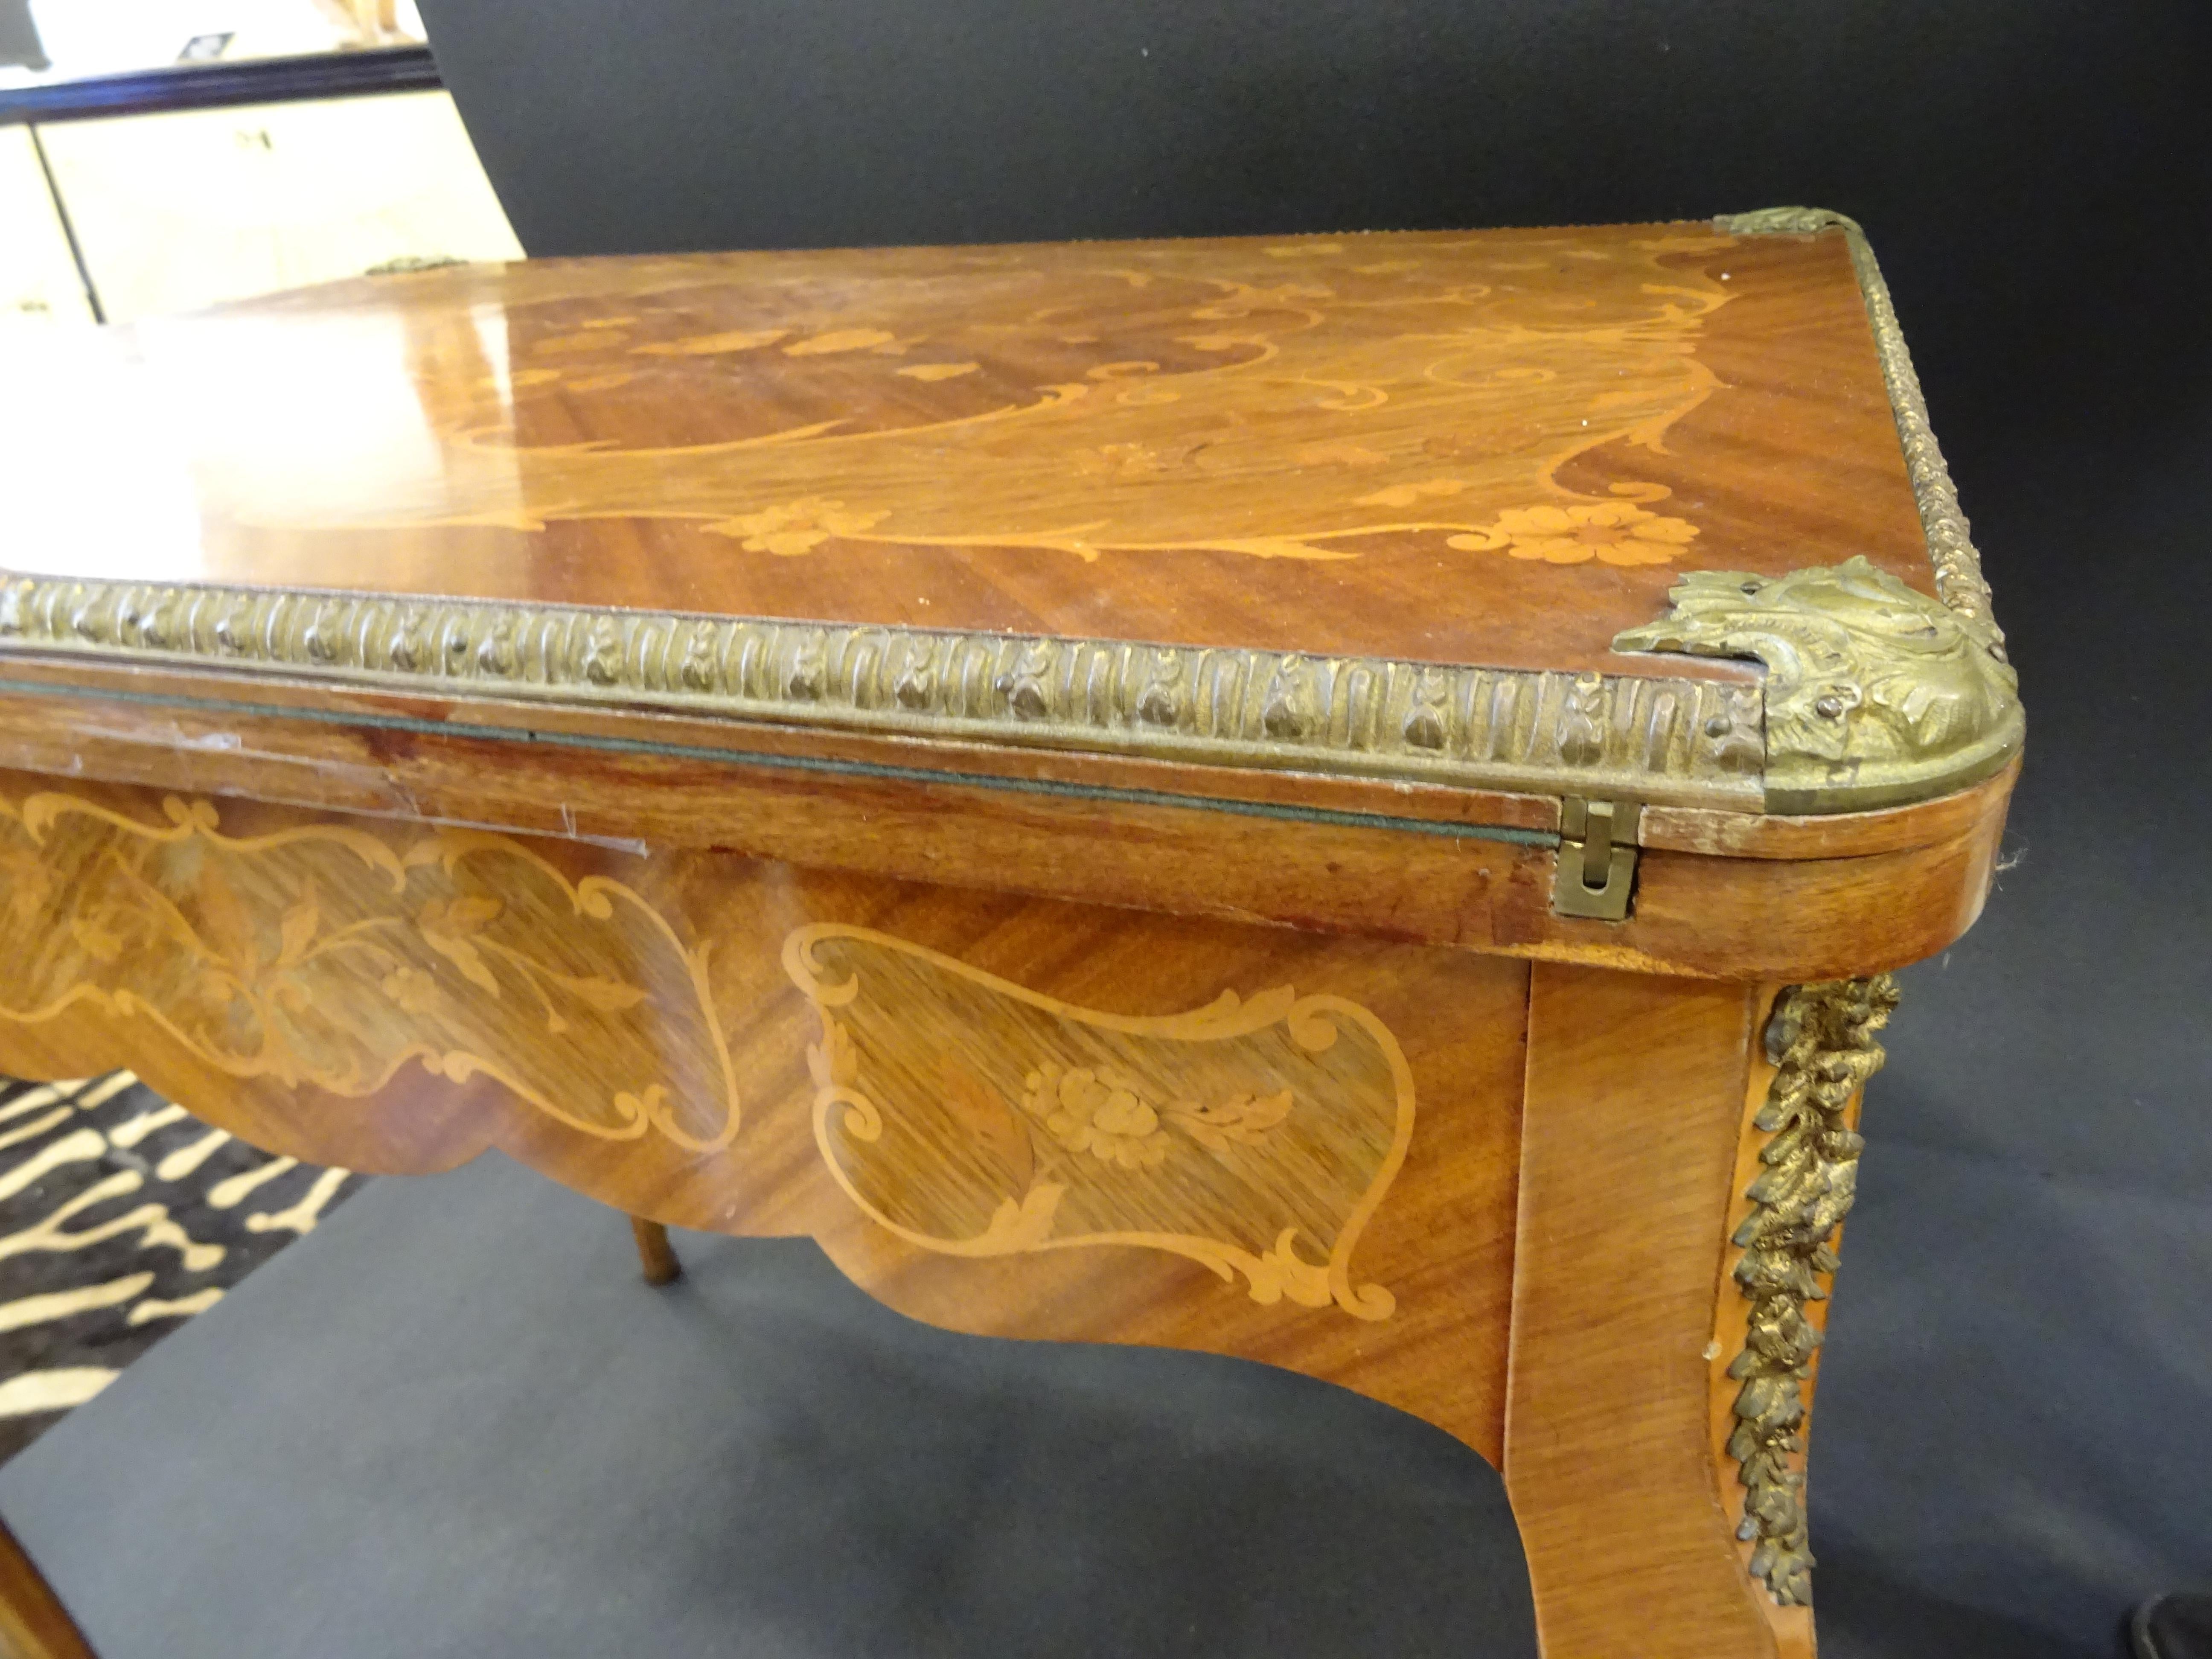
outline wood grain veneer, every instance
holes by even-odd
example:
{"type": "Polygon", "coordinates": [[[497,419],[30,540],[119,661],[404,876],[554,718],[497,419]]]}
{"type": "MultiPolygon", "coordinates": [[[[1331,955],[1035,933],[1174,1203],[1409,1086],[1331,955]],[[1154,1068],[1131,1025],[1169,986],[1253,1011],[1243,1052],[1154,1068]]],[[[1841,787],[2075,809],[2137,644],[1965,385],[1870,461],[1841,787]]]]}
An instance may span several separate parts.
{"type": "Polygon", "coordinates": [[[6,433],[14,569],[60,574],[343,589],[372,574],[380,592],[1345,653],[1558,670],[1620,666],[1609,641],[1655,615],[1683,563],[1773,572],[1863,552],[1923,591],[1931,586],[1919,522],[1844,236],[1735,237],[1693,223],[1595,228],[544,261],[364,279],[125,331],[46,364],[25,360],[6,433]],[[1641,519],[1504,540],[1528,508],[1611,505],[1641,519]]]}
{"type": "MultiPolygon", "coordinates": [[[[0,855],[19,894],[44,868],[43,921],[69,940],[0,976],[0,1065],[21,1074],[125,1057],[151,1084],[256,1145],[373,1172],[434,1172],[492,1146],[648,1221],[750,1235],[811,1234],[861,1285],[911,1316],[975,1333],[1160,1343],[1267,1359],[1405,1406],[1498,1459],[1527,967],[1468,952],[884,881],[709,852],[639,857],[582,845],[296,815],[265,806],[192,807],[184,827],[160,798],[112,790],[10,795],[0,819],[0,855]],[[867,1216],[830,1175],[815,1124],[808,1049],[821,1042],[818,1012],[784,965],[792,933],[825,923],[878,930],[1035,994],[1108,1017],[1182,1015],[1234,993],[1348,994],[1404,1053],[1419,1125],[1352,1255],[1352,1273],[1395,1299],[1385,1320],[1255,1297],[1213,1266],[1161,1250],[1104,1246],[969,1259],[911,1245],[867,1216]],[[567,890],[608,914],[563,920],[567,890]]],[[[1290,1085],[1314,1105],[1295,1055],[1267,1064],[1231,1057],[1188,1079],[1201,1109],[1290,1085]]],[[[1294,1223],[1307,1240],[1347,1218],[1373,1174],[1314,1206],[1261,1211],[1228,1243],[1256,1255],[1294,1223]]],[[[1001,1082],[967,1120],[1003,1139],[1026,1113],[1001,1082]]],[[[1075,1158],[1033,1120],[1034,1174],[1075,1158]]],[[[1008,1028],[1021,1054],[1065,1055],[1069,1041],[1008,1028]]],[[[1172,1144],[1200,1170],[1221,1161],[1181,1128],[1172,1144]]]]}
{"type": "Polygon", "coordinates": [[[1974,921],[1990,886],[2022,732],[2014,676],[1871,254],[1834,216],[1790,209],[1722,222],[1582,229],[530,262],[348,283],[124,331],[26,374],[0,451],[15,514],[0,585],[0,1067],[35,1077],[113,1063],[256,1145],[368,1171],[435,1172],[495,1147],[632,1216],[648,1277],[671,1270],[665,1226],[815,1238],[853,1281],[901,1311],[958,1332],[1176,1346],[1277,1364],[1421,1415],[1501,1468],[1522,1527],[1546,1659],[1809,1656],[1793,1304],[1763,1289],[1753,1548],[1730,1433],[1749,1327],[1731,1273],[1841,1219],[1850,1115],[1895,995],[1877,972],[1939,951],[1974,921]],[[1560,915],[1561,836],[1637,823],[1627,915],[1560,915]],[[1759,1034],[1777,1006],[1802,1010],[1785,1088],[1827,1087],[1818,1158],[1763,1119],[1759,1034]],[[1751,1196],[1765,1153],[1796,1158],[1787,1201],[1751,1196]]]}
{"type": "Polygon", "coordinates": [[[1698,986],[1540,963],[1532,981],[1520,1217],[1504,1468],[1537,1584],[1540,1634],[1547,1656],[1636,1654],[1655,1659],[1776,1652],[1721,1504],[1709,1428],[1710,1365],[1705,1352],[1725,1240],[1716,1218],[1730,1209],[1749,1045],[1759,1004],[1750,987],[1698,986]]]}
{"type": "MultiPolygon", "coordinates": [[[[0,690],[0,761],[18,768],[424,820],[483,823],[622,846],[704,846],[908,878],[1578,960],[1626,969],[1759,979],[1811,979],[1901,964],[1940,951],[1978,915],[2002,833],[2006,793],[1993,789],[1905,811],[1927,816],[1883,825],[1866,854],[1751,860],[1654,849],[1642,860],[1635,914],[1620,925],[1559,917],[1549,902],[1557,804],[1504,796],[1461,803],[1475,823],[1449,835],[1449,818],[1399,822],[1387,789],[1337,798],[1364,810],[1334,816],[1261,788],[1182,795],[1139,772],[1110,772],[1069,793],[915,777],[924,757],[877,745],[855,771],[731,763],[730,753],[772,763],[780,749],[750,732],[654,728],[717,745],[706,752],[636,752],[637,720],[625,720],[614,749],[507,738],[450,708],[465,735],[94,698],[65,703],[69,724],[51,723],[52,702],[0,690]],[[1937,838],[1896,847],[1923,821],[1937,838]]],[[[1852,845],[1846,837],[1808,836],[1797,843],[1814,853],[1852,845]]]]}

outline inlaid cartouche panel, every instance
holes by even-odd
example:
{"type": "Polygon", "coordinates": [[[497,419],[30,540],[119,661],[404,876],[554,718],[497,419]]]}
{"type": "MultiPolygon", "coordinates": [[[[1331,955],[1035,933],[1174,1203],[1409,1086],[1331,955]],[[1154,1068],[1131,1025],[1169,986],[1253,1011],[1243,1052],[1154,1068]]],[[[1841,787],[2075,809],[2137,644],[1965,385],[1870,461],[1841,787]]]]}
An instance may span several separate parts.
{"type": "Polygon", "coordinates": [[[1361,1320],[1388,1320],[1397,1307],[1392,1291],[1354,1276],[1352,1250],[1405,1158],[1415,1118],[1413,1074],[1396,1038],[1372,1013],[1346,998],[1272,988],[1244,999],[1231,988],[1200,1009],[1139,1018],[1080,1008],[1018,986],[915,944],[864,927],[825,923],[794,930],[783,950],[786,970],[821,1012],[821,1040],[809,1050],[815,1133],[826,1165],[853,1201],[882,1227],[929,1251],[978,1258],[1085,1246],[1131,1245],[1175,1252],[1245,1285],[1254,1301],[1338,1308],[1361,1320]]]}
{"type": "Polygon", "coordinates": [[[0,801],[0,1018],[41,1023],[87,1003],[125,1023],[151,1022],[219,1071],[360,1098],[376,1094],[410,1062],[455,1083],[489,1075],[533,1107],[592,1137],[619,1140],[657,1133],[692,1152],[726,1146],[738,1127],[738,1088],[707,984],[705,949],[685,946],[659,913],[625,884],[598,875],[573,881],[518,841],[495,834],[445,828],[394,836],[362,825],[313,823],[242,838],[226,834],[213,803],[168,797],[157,822],[57,791],[0,801]]]}

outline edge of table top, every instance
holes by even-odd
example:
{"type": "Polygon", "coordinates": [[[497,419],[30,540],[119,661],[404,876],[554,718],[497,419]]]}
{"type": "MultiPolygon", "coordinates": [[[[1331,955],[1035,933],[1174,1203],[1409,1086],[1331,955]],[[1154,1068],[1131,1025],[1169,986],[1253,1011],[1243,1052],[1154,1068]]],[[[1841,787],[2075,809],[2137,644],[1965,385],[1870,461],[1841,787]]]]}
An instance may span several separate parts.
{"type": "Polygon", "coordinates": [[[1616,650],[1759,660],[1765,676],[1653,654],[1650,674],[1549,672],[1270,651],[569,606],[24,575],[0,580],[0,652],[136,668],[160,665],[437,696],[516,699],[569,709],[645,711],[796,728],[1128,757],[1176,763],[1777,814],[1856,812],[1950,795],[2002,770],[2020,750],[2025,728],[1985,583],[1877,263],[1856,222],[1825,210],[1785,208],[1715,219],[1726,234],[1806,235],[1838,228],[1847,237],[1923,530],[1940,605],[1859,561],[1772,579],[1695,571],[1676,585],[1671,616],[1620,635],[1616,650]],[[1905,703],[1942,705],[1935,720],[1905,703]]]}

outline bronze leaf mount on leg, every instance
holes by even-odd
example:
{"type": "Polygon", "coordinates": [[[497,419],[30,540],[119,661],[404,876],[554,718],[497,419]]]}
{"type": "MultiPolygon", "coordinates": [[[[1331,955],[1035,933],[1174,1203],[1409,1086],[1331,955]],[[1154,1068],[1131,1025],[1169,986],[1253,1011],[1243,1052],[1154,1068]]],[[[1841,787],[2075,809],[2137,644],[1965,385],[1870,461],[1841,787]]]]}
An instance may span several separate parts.
{"type": "Polygon", "coordinates": [[[1826,1297],[1824,1282],[1839,1265],[1830,1244],[1852,1204],[1862,1139],[1849,1124],[1851,1103],[1886,1057],[1875,1037],[1899,1002],[1894,980],[1885,975],[1788,988],[1778,997],[1765,1033],[1767,1057],[1778,1068],[1753,1125],[1770,1137],[1759,1153],[1763,1170],[1746,1194],[1754,1206],[1731,1240],[1743,1250],[1732,1275],[1752,1306],[1745,1346],[1728,1370],[1741,1384],[1733,1407],[1736,1425],[1727,1445],[1746,1492],[1739,1538],[1753,1545],[1748,1568],[1782,1606],[1809,1605],[1811,1568],[1802,1467],[1806,1407],[1800,1385],[1808,1378],[1823,1333],[1807,1316],[1807,1303],[1826,1297]]]}

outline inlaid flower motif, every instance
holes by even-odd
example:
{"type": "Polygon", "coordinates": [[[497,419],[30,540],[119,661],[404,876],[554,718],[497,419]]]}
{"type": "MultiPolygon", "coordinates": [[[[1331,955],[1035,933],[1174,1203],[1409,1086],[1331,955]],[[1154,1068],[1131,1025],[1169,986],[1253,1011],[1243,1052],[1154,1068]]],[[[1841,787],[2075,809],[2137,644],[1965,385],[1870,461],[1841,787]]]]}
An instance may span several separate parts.
{"type": "Polygon", "coordinates": [[[1071,1152],[1088,1152],[1102,1160],[1130,1170],[1157,1167],[1167,1155],[1168,1139],[1156,1111],[1139,1097],[1131,1081],[1111,1069],[1083,1067],[1066,1069],[1048,1061],[1024,1079],[1024,1108],[1041,1121],[1056,1142],[1071,1152]]]}
{"type": "Polygon", "coordinates": [[[741,545],[746,550],[788,556],[804,556],[830,538],[860,535],[889,515],[884,512],[852,509],[843,501],[808,495],[793,501],[724,520],[708,526],[715,532],[744,538],[741,545]]]}
{"type": "Polygon", "coordinates": [[[450,899],[433,898],[425,902],[416,915],[416,926],[423,942],[453,963],[465,977],[495,998],[501,994],[498,981],[484,961],[475,940],[489,922],[499,915],[503,907],[500,900],[482,894],[464,894],[450,899]]]}
{"type": "Polygon", "coordinates": [[[1680,557],[1698,532],[1698,527],[1679,518],[1655,514],[1625,501],[1564,505],[1549,504],[1505,510],[1487,531],[1450,536],[1447,544],[1464,550],[1499,550],[1516,559],[1566,564],[1597,562],[1615,566],[1662,565],[1680,557]]]}
{"type": "Polygon", "coordinates": [[[380,989],[404,1012],[419,1017],[434,1013],[441,1004],[437,983],[428,974],[411,966],[401,965],[392,968],[380,980],[380,989]]]}
{"type": "Polygon", "coordinates": [[[836,1019],[825,1019],[824,1042],[807,1048],[808,1071],[819,1088],[849,1090],[858,1080],[860,1063],[858,1051],[847,1024],[836,1019]]]}
{"type": "Polygon", "coordinates": [[[1246,1095],[1211,1105],[1182,1103],[1169,1107],[1169,1117],[1200,1145],[1218,1152],[1229,1151],[1232,1143],[1248,1146],[1264,1145],[1270,1133],[1286,1119],[1293,1103],[1293,1095],[1286,1088],[1266,1097],[1246,1095]]]}

